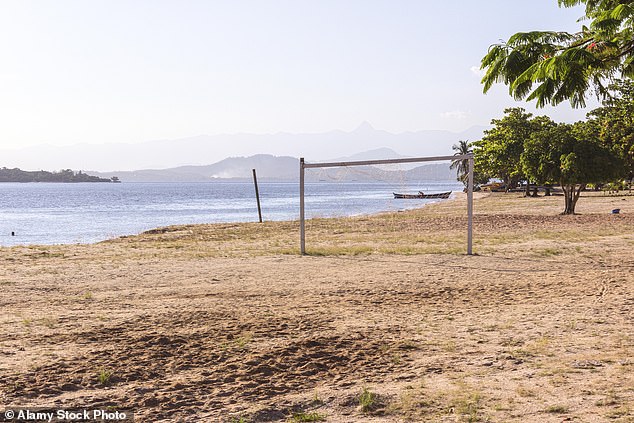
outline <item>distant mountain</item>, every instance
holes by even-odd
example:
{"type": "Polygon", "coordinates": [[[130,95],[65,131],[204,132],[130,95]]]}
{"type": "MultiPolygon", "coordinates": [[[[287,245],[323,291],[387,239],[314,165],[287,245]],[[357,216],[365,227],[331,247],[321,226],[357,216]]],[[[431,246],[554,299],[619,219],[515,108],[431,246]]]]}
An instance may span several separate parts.
{"type": "Polygon", "coordinates": [[[400,154],[389,148],[383,147],[347,156],[336,158],[328,161],[338,162],[339,161],[355,161],[376,160],[385,159],[400,158],[407,157],[400,154]]]}
{"type": "Polygon", "coordinates": [[[259,179],[290,180],[298,178],[299,170],[299,159],[286,156],[279,157],[271,155],[260,154],[249,157],[237,157],[227,158],[211,165],[191,166],[182,166],[166,169],[151,169],[132,171],[104,172],[88,172],[92,175],[98,176],[105,175],[113,175],[125,182],[206,182],[223,179],[244,180],[252,178],[252,168],[256,170],[259,179]]]}
{"type": "Polygon", "coordinates": [[[248,157],[238,157],[228,158],[214,164],[205,166],[182,166],[174,169],[188,173],[195,172],[204,176],[208,179],[226,178],[252,178],[252,169],[256,169],[258,178],[293,179],[296,178],[299,172],[299,162],[297,158],[286,156],[279,157],[265,154],[260,154],[248,157]]]}
{"type": "MultiPolygon", "coordinates": [[[[372,158],[384,158],[383,153],[390,155],[390,150],[409,156],[435,156],[452,154],[451,146],[459,140],[473,141],[481,138],[484,127],[473,127],[465,131],[457,133],[446,131],[426,130],[396,134],[373,128],[369,123],[365,122],[354,130],[349,132],[337,130],[322,133],[306,134],[279,133],[258,135],[244,134],[203,135],[181,139],[154,141],[130,144],[117,143],[99,144],[80,144],[63,147],[57,147],[45,145],[14,150],[0,150],[1,166],[34,170],[71,168],[75,169],[101,171],[144,169],[162,169],[204,165],[220,161],[227,157],[247,157],[263,154],[279,156],[305,157],[307,161],[321,161],[335,157],[355,157],[359,151],[374,151],[372,158]]],[[[182,177],[180,170],[173,178],[182,177]]],[[[368,158],[355,158],[360,161],[368,158]]]]}
{"type": "MultiPolygon", "coordinates": [[[[203,182],[227,180],[243,181],[252,179],[252,169],[256,169],[258,179],[262,181],[297,181],[299,177],[299,159],[295,157],[266,155],[261,154],[248,157],[234,157],[225,159],[211,165],[197,166],[183,166],[161,170],[157,169],[103,173],[97,172],[88,172],[95,176],[115,176],[124,182],[203,182]]],[[[455,172],[449,169],[449,162],[421,165],[377,166],[367,166],[315,169],[306,170],[306,181],[311,182],[321,181],[342,182],[357,181],[380,182],[398,181],[451,180],[455,179],[455,172]]],[[[357,154],[343,159],[350,160],[372,160],[376,158],[398,158],[402,156],[395,152],[382,149],[357,154]]],[[[345,161],[340,159],[328,161],[345,161]]]]}

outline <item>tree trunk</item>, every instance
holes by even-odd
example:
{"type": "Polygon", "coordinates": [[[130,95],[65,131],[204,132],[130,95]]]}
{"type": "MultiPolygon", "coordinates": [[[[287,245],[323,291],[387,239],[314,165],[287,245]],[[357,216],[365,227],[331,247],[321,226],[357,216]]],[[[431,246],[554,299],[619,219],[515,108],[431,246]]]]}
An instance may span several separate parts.
{"type": "Polygon", "coordinates": [[[525,197],[529,197],[530,195],[530,184],[528,179],[526,182],[525,194],[524,195],[525,197]]]}
{"type": "Polygon", "coordinates": [[[546,185],[545,188],[545,196],[551,196],[551,189],[550,185],[546,185]]]}
{"type": "Polygon", "coordinates": [[[575,210],[576,204],[579,198],[581,190],[585,188],[585,184],[581,184],[578,186],[575,184],[569,184],[567,185],[561,184],[563,191],[564,191],[565,205],[564,211],[560,214],[565,215],[571,215],[575,214],[575,210]]]}
{"type": "Polygon", "coordinates": [[[567,185],[561,185],[564,194],[564,198],[565,202],[564,211],[560,214],[564,215],[572,213],[570,207],[571,200],[572,198],[571,191],[571,187],[567,185]]]}
{"type": "Polygon", "coordinates": [[[538,197],[538,188],[536,184],[533,188],[533,191],[531,196],[534,197],[538,197]]]}

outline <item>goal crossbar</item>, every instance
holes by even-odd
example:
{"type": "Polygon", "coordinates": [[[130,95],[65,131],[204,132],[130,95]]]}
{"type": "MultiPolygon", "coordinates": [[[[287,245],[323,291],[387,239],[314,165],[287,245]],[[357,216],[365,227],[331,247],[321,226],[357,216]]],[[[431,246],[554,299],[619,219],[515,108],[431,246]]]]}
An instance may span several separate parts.
{"type": "Polygon", "coordinates": [[[468,155],[450,156],[424,157],[412,158],[388,159],[356,161],[313,163],[304,163],[304,168],[313,168],[336,167],[356,166],[367,165],[392,164],[408,163],[419,162],[434,161],[457,160],[467,159],[473,155],[467,154],[468,155]]]}
{"type": "Polygon", "coordinates": [[[473,153],[463,155],[408,158],[358,161],[329,162],[319,163],[305,163],[304,158],[300,158],[300,254],[306,255],[305,244],[305,206],[304,202],[305,182],[305,169],[310,168],[343,167],[389,164],[411,163],[420,162],[455,160],[468,160],[467,205],[468,222],[467,235],[467,254],[472,255],[473,198],[473,182],[474,160],[473,153]]]}

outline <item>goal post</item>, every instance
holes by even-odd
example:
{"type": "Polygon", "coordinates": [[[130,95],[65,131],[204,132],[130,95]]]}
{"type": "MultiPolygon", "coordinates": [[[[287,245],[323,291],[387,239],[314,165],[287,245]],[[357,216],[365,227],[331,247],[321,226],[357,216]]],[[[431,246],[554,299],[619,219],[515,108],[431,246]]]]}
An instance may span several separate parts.
{"type": "Polygon", "coordinates": [[[314,168],[344,167],[395,164],[442,161],[468,160],[467,199],[467,212],[468,216],[467,233],[467,255],[473,255],[472,249],[473,203],[473,185],[474,159],[473,152],[465,155],[442,156],[392,159],[356,161],[331,162],[319,163],[306,163],[303,157],[299,159],[300,171],[299,179],[300,189],[300,251],[301,255],[306,255],[305,236],[305,204],[304,200],[305,188],[305,169],[314,168]]]}

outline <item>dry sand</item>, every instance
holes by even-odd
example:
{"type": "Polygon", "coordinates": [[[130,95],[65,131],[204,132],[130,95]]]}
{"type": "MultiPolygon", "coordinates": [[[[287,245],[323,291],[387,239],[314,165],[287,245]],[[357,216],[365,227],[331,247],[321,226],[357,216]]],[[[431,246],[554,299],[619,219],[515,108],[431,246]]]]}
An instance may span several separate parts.
{"type": "Polygon", "coordinates": [[[172,227],[92,245],[43,246],[0,248],[0,405],[64,408],[101,408],[134,410],[137,421],[191,421],[256,422],[264,421],[395,422],[405,421],[634,422],[634,196],[580,198],[577,216],[559,216],[562,197],[527,199],[517,194],[479,194],[475,204],[475,256],[465,256],[466,217],[463,198],[412,211],[346,219],[315,219],[307,225],[308,256],[298,256],[298,222],[172,227]],[[617,206],[623,213],[609,214],[617,206]]]}

